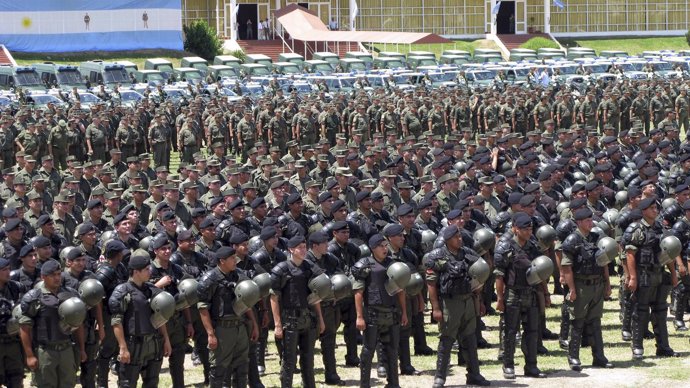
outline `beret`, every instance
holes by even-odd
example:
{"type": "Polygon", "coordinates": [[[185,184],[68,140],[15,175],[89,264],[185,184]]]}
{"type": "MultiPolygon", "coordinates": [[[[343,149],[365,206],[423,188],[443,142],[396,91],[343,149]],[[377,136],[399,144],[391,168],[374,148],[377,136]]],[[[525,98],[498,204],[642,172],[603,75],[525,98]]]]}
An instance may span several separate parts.
{"type": "Polygon", "coordinates": [[[365,191],[361,191],[356,194],[356,201],[359,202],[367,198],[370,198],[371,194],[371,192],[366,190],[365,191]]]}
{"type": "Polygon", "coordinates": [[[584,207],[585,208],[578,209],[575,213],[573,218],[577,221],[586,219],[592,217],[593,213],[588,207],[584,207]]]}
{"type": "Polygon", "coordinates": [[[572,194],[585,190],[585,185],[584,185],[580,183],[575,183],[571,188],[571,192],[572,194]]]}
{"type": "Polygon", "coordinates": [[[161,217],[162,221],[169,221],[174,219],[175,217],[175,213],[171,211],[166,211],[161,217]]]}
{"type": "Polygon", "coordinates": [[[19,255],[20,258],[25,257],[35,250],[35,246],[32,244],[27,244],[21,248],[19,255]]]}
{"type": "Polygon", "coordinates": [[[687,200],[682,204],[682,208],[685,210],[690,210],[690,199],[688,200],[687,200]]]}
{"type": "Polygon", "coordinates": [[[336,180],[332,179],[331,179],[326,182],[325,190],[330,190],[332,189],[339,184],[338,183],[336,180]]]}
{"type": "Polygon", "coordinates": [[[298,246],[306,241],[304,237],[305,236],[298,235],[294,237],[293,237],[289,240],[288,241],[288,245],[287,243],[288,248],[294,248],[298,246]]]}
{"type": "Polygon", "coordinates": [[[585,198],[578,198],[571,200],[569,203],[569,209],[574,209],[578,208],[582,206],[586,203],[587,199],[585,198]]]}
{"type": "Polygon", "coordinates": [[[319,244],[327,242],[329,239],[328,235],[324,232],[322,231],[318,231],[316,232],[315,232],[310,235],[308,240],[310,244],[319,244]]]}
{"type": "Polygon", "coordinates": [[[448,240],[456,235],[460,233],[460,231],[457,225],[450,225],[443,230],[442,237],[444,240],[448,240]]]}
{"type": "Polygon", "coordinates": [[[414,210],[412,206],[408,204],[402,204],[397,210],[397,215],[400,216],[404,216],[410,214],[414,212],[414,210]]]}
{"type": "Polygon", "coordinates": [[[512,192],[508,197],[508,205],[512,205],[519,204],[523,196],[523,194],[519,192],[512,192]]]}
{"type": "Polygon", "coordinates": [[[48,223],[53,221],[50,215],[46,214],[44,214],[39,217],[36,223],[36,226],[39,227],[43,226],[48,223]]]}
{"type": "Polygon", "coordinates": [[[160,248],[166,245],[170,244],[170,242],[165,234],[159,234],[155,236],[151,242],[151,248],[155,250],[160,248]]]}
{"type": "Polygon", "coordinates": [[[191,231],[186,229],[178,233],[177,238],[178,241],[185,241],[190,240],[193,236],[191,231]]]}
{"type": "Polygon", "coordinates": [[[13,218],[18,216],[18,214],[16,208],[5,208],[2,212],[2,217],[7,218],[13,218]]]}
{"type": "Polygon", "coordinates": [[[513,225],[519,228],[523,228],[527,227],[532,226],[532,220],[530,216],[523,212],[518,212],[513,215],[513,225]]]}
{"type": "Polygon", "coordinates": [[[5,223],[4,228],[6,232],[8,232],[12,231],[18,227],[19,227],[21,223],[21,219],[17,218],[11,218],[5,223]]]}
{"type": "Polygon", "coordinates": [[[123,251],[127,249],[123,242],[122,242],[118,240],[111,240],[106,244],[105,249],[106,254],[109,253],[118,252],[123,251]]]}
{"type": "Polygon", "coordinates": [[[217,205],[223,202],[224,202],[224,197],[220,197],[213,197],[209,202],[209,203],[208,207],[212,209],[213,208],[217,205]]]}
{"type": "Polygon", "coordinates": [[[77,236],[82,236],[92,231],[96,231],[96,227],[90,222],[88,222],[81,224],[77,229],[77,236]]]}
{"type": "Polygon", "coordinates": [[[205,217],[201,222],[199,226],[200,229],[205,229],[209,227],[213,227],[214,225],[213,219],[210,217],[205,217]]]}
{"type": "Polygon", "coordinates": [[[639,186],[630,186],[628,189],[628,197],[629,199],[634,198],[642,194],[641,189],[639,186]]]}
{"type": "Polygon", "coordinates": [[[9,266],[10,265],[10,261],[8,259],[1,257],[0,258],[0,269],[3,269],[9,266]]]}
{"type": "Polygon", "coordinates": [[[124,220],[125,220],[127,215],[126,212],[120,212],[114,217],[113,222],[114,225],[117,225],[124,220]]]}
{"type": "MultiPolygon", "coordinates": [[[[331,211],[333,213],[334,213],[338,211],[345,206],[345,202],[339,199],[338,199],[332,204],[331,211]]],[[[347,208],[344,209],[347,210],[347,208]]]]}
{"type": "Polygon", "coordinates": [[[255,209],[262,205],[266,203],[264,197],[257,197],[250,203],[250,207],[253,209],[255,209]]]}
{"type": "Polygon", "coordinates": [[[69,250],[66,256],[66,260],[70,260],[71,261],[76,259],[85,255],[85,253],[82,249],[78,248],[74,249],[69,250]]]}
{"type": "Polygon", "coordinates": [[[428,207],[432,206],[432,201],[427,199],[422,199],[418,204],[418,209],[424,209],[428,207]]]}
{"type": "Polygon", "coordinates": [[[233,201],[227,206],[228,210],[233,210],[239,207],[244,205],[244,203],[242,199],[237,199],[233,201]]]}
{"type": "MultiPolygon", "coordinates": [[[[291,205],[300,201],[302,201],[302,199],[299,193],[292,193],[287,197],[286,202],[289,205],[291,205]]],[[[319,198],[320,201],[321,197],[321,195],[319,198]]],[[[328,193],[329,195],[330,198],[330,193],[328,193]]]]}
{"type": "Polygon", "coordinates": [[[467,199],[460,199],[462,200],[458,200],[454,206],[454,209],[452,210],[457,210],[462,212],[468,205],[469,207],[470,201],[467,199]]]}
{"type": "Polygon", "coordinates": [[[651,206],[652,205],[656,203],[656,198],[654,195],[653,197],[647,198],[639,202],[638,207],[639,210],[645,210],[651,206]]]}
{"type": "Polygon", "coordinates": [[[207,210],[205,208],[197,207],[195,208],[193,208],[190,213],[192,217],[199,217],[204,216],[207,214],[207,210]]]}
{"type": "Polygon", "coordinates": [[[688,190],[688,188],[690,188],[688,185],[683,183],[678,185],[674,188],[674,193],[678,193],[682,192],[686,190],[688,190]]]}
{"type": "Polygon", "coordinates": [[[263,241],[270,239],[276,236],[277,235],[277,231],[275,227],[276,226],[264,226],[261,231],[260,235],[260,239],[263,241]]]}
{"type": "MultiPolygon", "coordinates": [[[[322,203],[332,198],[332,194],[331,193],[326,191],[319,194],[318,201],[320,203],[322,203]]],[[[289,197],[288,196],[288,200],[295,195],[299,196],[298,194],[294,193],[289,197]]],[[[287,203],[290,204],[290,202],[287,203]]],[[[295,201],[297,200],[296,198],[295,201]]]]}
{"type": "Polygon", "coordinates": [[[531,183],[527,185],[526,185],[524,189],[524,193],[526,194],[530,194],[539,190],[540,187],[539,184],[535,183],[531,183]]]}
{"type": "Polygon", "coordinates": [[[520,200],[519,204],[524,207],[524,206],[528,206],[532,205],[535,201],[536,199],[533,195],[529,194],[528,195],[524,195],[520,200]]]}
{"type": "Polygon", "coordinates": [[[601,183],[597,180],[591,180],[593,181],[589,181],[585,186],[586,191],[592,191],[600,187],[601,183]]]}
{"type": "Polygon", "coordinates": [[[375,202],[381,200],[383,200],[383,193],[379,192],[372,192],[371,197],[372,201],[375,202]]]}
{"type": "Polygon", "coordinates": [[[371,250],[372,249],[378,247],[379,245],[385,241],[385,239],[383,235],[379,234],[375,234],[368,240],[368,244],[371,250]]]}
{"type": "Polygon", "coordinates": [[[41,275],[44,276],[50,275],[56,272],[61,270],[61,268],[60,264],[57,260],[53,259],[48,259],[41,267],[41,275]]]}
{"type": "Polygon", "coordinates": [[[229,243],[235,245],[240,244],[244,242],[249,240],[249,236],[243,232],[239,230],[237,230],[230,236],[229,241],[229,243]]]}
{"type": "Polygon", "coordinates": [[[141,270],[149,266],[151,262],[150,257],[145,256],[141,255],[133,255],[135,256],[131,256],[129,260],[128,267],[131,270],[141,270]]]}
{"type": "Polygon", "coordinates": [[[350,227],[346,221],[337,221],[335,222],[334,222],[331,228],[331,230],[336,231],[345,229],[350,227]]]}
{"type": "Polygon", "coordinates": [[[461,210],[457,209],[453,209],[446,215],[446,219],[448,220],[452,220],[457,218],[461,216],[462,212],[461,210]]]}
{"type": "Polygon", "coordinates": [[[395,223],[394,223],[386,225],[383,229],[383,232],[384,236],[388,237],[395,236],[399,235],[403,233],[404,229],[402,225],[395,223]]]}
{"type": "Polygon", "coordinates": [[[97,199],[93,199],[95,200],[90,200],[87,204],[87,209],[90,210],[94,209],[96,207],[102,206],[102,204],[101,200],[97,199]]]}
{"type": "Polygon", "coordinates": [[[32,239],[31,240],[31,245],[32,245],[36,248],[40,248],[47,247],[51,245],[51,241],[47,238],[43,236],[37,236],[32,239]]]}

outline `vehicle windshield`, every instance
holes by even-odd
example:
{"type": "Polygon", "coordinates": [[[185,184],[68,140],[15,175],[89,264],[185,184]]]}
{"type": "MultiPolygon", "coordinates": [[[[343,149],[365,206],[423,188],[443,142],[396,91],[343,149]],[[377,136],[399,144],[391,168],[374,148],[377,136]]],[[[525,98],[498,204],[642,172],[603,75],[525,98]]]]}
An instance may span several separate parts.
{"type": "Polygon", "coordinates": [[[42,85],[42,82],[38,74],[35,70],[30,70],[26,71],[17,71],[15,78],[15,81],[17,85],[21,86],[42,85]]]}
{"type": "Polygon", "coordinates": [[[437,65],[435,60],[431,58],[423,58],[425,59],[420,59],[418,62],[418,66],[435,66],[437,65]]]}
{"type": "Polygon", "coordinates": [[[104,70],[104,83],[118,83],[123,82],[121,83],[130,82],[126,72],[124,68],[119,68],[115,69],[108,69],[104,70]]]}
{"type": "Polygon", "coordinates": [[[172,73],[173,71],[173,69],[171,65],[167,65],[161,65],[157,66],[157,70],[163,73],[172,73]]]}
{"type": "Polygon", "coordinates": [[[673,70],[673,68],[671,64],[667,62],[656,62],[658,63],[653,63],[653,68],[654,66],[655,71],[669,71],[673,70]]]}
{"type": "Polygon", "coordinates": [[[208,65],[204,63],[200,62],[196,62],[198,63],[192,63],[191,66],[192,67],[199,70],[206,70],[208,65]]]}
{"type": "Polygon", "coordinates": [[[341,87],[344,88],[353,88],[354,86],[355,79],[353,78],[341,78],[340,81],[341,87]]]}
{"type": "Polygon", "coordinates": [[[431,73],[433,74],[428,74],[429,79],[430,79],[435,82],[453,81],[455,77],[454,74],[450,73],[431,73]]]}
{"type": "Polygon", "coordinates": [[[33,100],[35,104],[44,105],[48,104],[49,103],[60,103],[61,101],[57,98],[51,95],[44,94],[46,95],[32,95],[31,97],[33,100]]]}
{"type": "Polygon", "coordinates": [[[475,79],[478,80],[489,80],[493,79],[494,76],[492,72],[486,71],[476,71],[478,72],[473,72],[469,74],[473,74],[475,79]]]}
{"type": "Polygon", "coordinates": [[[583,68],[591,70],[592,73],[603,73],[607,72],[608,65],[606,64],[587,64],[583,66],[585,67],[583,68]]]}
{"type": "Polygon", "coordinates": [[[314,72],[332,72],[333,68],[329,65],[331,64],[324,63],[320,63],[322,64],[315,64],[313,68],[314,72]]]}
{"type": "Polygon", "coordinates": [[[142,95],[136,92],[132,91],[122,91],[120,94],[122,100],[127,101],[140,101],[143,97],[142,95]]]}
{"type": "Polygon", "coordinates": [[[366,70],[366,65],[363,63],[357,62],[353,62],[355,63],[350,63],[349,66],[350,70],[362,70],[362,71],[366,70]]]}
{"type": "Polygon", "coordinates": [[[91,102],[95,102],[99,101],[99,98],[92,94],[86,93],[80,93],[79,96],[80,101],[89,103],[91,102]]]}
{"type": "Polygon", "coordinates": [[[59,84],[66,85],[83,84],[84,82],[82,78],[80,72],[76,70],[62,70],[58,71],[56,76],[59,84]]]}
{"type": "Polygon", "coordinates": [[[148,83],[149,82],[164,81],[164,79],[162,75],[158,73],[149,73],[147,76],[148,83]]]}
{"type": "Polygon", "coordinates": [[[302,73],[297,65],[288,66],[286,65],[281,67],[282,72],[286,74],[297,74],[302,73]]]}
{"type": "Polygon", "coordinates": [[[367,77],[367,80],[371,87],[382,87],[384,86],[383,77],[378,76],[376,77],[367,77]]]}
{"type": "Polygon", "coordinates": [[[218,75],[221,77],[235,77],[237,76],[237,72],[233,69],[225,69],[218,71],[218,75]]]}

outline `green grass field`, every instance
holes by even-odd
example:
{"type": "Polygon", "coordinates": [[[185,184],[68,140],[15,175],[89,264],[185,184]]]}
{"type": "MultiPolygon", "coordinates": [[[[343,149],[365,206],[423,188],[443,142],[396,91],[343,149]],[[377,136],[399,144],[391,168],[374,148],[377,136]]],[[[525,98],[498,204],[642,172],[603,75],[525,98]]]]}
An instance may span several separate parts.
{"type": "Polygon", "coordinates": [[[668,37],[626,38],[581,39],[577,38],[572,39],[560,38],[558,39],[563,47],[586,47],[594,49],[598,53],[603,50],[619,50],[627,52],[631,55],[636,55],[640,54],[644,51],[669,50],[684,50],[690,48],[684,36],[679,37],[668,37]]]}
{"type": "Polygon", "coordinates": [[[146,59],[160,57],[171,61],[175,67],[178,67],[181,58],[187,56],[194,56],[196,55],[182,51],[166,50],[143,50],[134,52],[96,52],[74,53],[33,53],[13,52],[12,54],[16,61],[20,65],[27,65],[35,63],[40,63],[48,61],[60,64],[66,64],[79,65],[80,62],[97,59],[108,61],[130,61],[134,63],[142,70],[146,59]]]}
{"type": "MultiPolygon", "coordinates": [[[[484,317],[488,330],[483,333],[493,348],[479,350],[482,374],[492,382],[492,386],[511,386],[550,387],[554,386],[607,387],[641,387],[649,385],[683,387],[690,386],[690,364],[688,348],[689,334],[676,333],[668,321],[671,345],[683,357],[672,359],[655,357],[654,340],[645,340],[645,360],[635,363],[631,359],[630,343],[621,340],[618,316],[618,302],[614,300],[605,303],[605,315],[602,324],[607,357],[616,367],[608,370],[591,368],[591,352],[587,349],[581,349],[581,358],[584,368],[580,373],[570,371],[567,366],[566,353],[558,347],[558,341],[546,341],[545,345],[551,354],[539,357],[539,367],[549,376],[545,379],[522,378],[523,357],[518,347],[516,355],[516,366],[517,380],[511,382],[502,378],[501,365],[496,359],[498,338],[498,316],[484,317]]],[[[401,376],[400,382],[402,387],[422,387],[431,385],[436,367],[436,356],[413,356],[413,365],[423,373],[419,376],[401,376]]],[[[279,361],[271,332],[267,359],[267,373],[261,380],[266,387],[280,387],[279,361]]],[[[344,344],[340,335],[338,339],[337,357],[340,377],[350,386],[359,386],[359,368],[344,368],[344,344]]],[[[457,359],[454,351],[451,359],[452,371],[447,380],[447,387],[465,385],[465,368],[455,365],[457,359]]],[[[188,356],[185,373],[187,386],[201,387],[203,380],[202,367],[193,367],[188,356]]],[[[561,297],[553,297],[554,307],[547,310],[547,325],[553,332],[558,331],[561,297]]],[[[318,387],[325,386],[318,340],[314,371],[318,387]]],[[[426,328],[429,345],[436,350],[438,330],[437,326],[427,323],[426,328]]],[[[165,362],[160,385],[167,388],[171,384],[165,362]]],[[[371,383],[381,388],[386,382],[374,377],[371,383]]],[[[301,376],[294,375],[294,387],[301,387],[301,376]]],[[[427,312],[426,321],[430,320],[427,312]]]]}

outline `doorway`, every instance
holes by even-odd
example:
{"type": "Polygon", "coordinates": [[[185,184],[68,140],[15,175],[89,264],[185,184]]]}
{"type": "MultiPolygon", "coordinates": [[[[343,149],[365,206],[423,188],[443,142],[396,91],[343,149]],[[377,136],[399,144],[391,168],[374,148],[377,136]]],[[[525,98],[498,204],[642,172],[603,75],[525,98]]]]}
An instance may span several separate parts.
{"type": "Polygon", "coordinates": [[[515,25],[516,27],[516,12],[515,1],[502,1],[497,15],[496,16],[496,30],[497,34],[515,34],[516,30],[515,25]]]}
{"type": "Polygon", "coordinates": [[[257,39],[258,8],[257,4],[239,4],[239,7],[237,17],[238,39],[243,40],[253,40],[257,39]],[[250,27],[248,30],[247,25],[250,20],[251,22],[250,27]]]}

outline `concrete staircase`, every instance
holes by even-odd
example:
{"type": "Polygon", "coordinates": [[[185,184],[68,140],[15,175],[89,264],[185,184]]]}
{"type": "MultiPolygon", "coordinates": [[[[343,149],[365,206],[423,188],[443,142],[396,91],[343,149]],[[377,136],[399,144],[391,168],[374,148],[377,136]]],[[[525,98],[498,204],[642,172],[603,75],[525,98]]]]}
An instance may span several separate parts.
{"type": "Polygon", "coordinates": [[[540,34],[498,34],[497,37],[501,41],[508,51],[509,51],[515,48],[519,48],[523,44],[533,38],[538,37],[542,37],[547,39],[552,40],[552,37],[548,34],[538,33],[540,34]]]}
{"type": "Polygon", "coordinates": [[[329,51],[338,54],[342,59],[347,51],[361,51],[358,42],[346,42],[326,43],[320,42],[316,43],[307,41],[306,46],[307,55],[305,55],[305,45],[303,41],[294,40],[294,46],[292,40],[288,39],[286,41],[288,45],[293,45],[292,51],[287,47],[283,43],[279,38],[274,40],[238,40],[237,43],[245,54],[263,54],[271,57],[273,61],[277,61],[280,54],[286,52],[293,52],[302,55],[307,59],[311,59],[311,53],[319,51],[329,51]]]}

